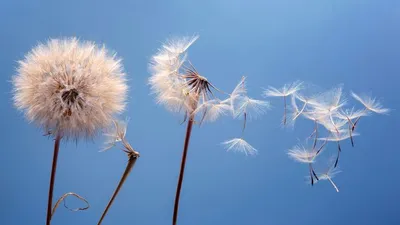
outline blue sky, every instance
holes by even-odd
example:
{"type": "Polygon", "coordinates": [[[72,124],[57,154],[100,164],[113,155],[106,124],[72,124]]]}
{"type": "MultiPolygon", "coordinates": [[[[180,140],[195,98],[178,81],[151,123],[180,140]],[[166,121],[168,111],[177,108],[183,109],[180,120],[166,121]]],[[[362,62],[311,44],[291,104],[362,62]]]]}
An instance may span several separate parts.
{"type": "MultiPolygon", "coordinates": [[[[309,135],[313,125],[304,121],[298,123],[294,129],[282,129],[280,125],[283,106],[281,99],[270,99],[273,107],[266,115],[250,123],[246,131],[247,139],[260,151],[257,157],[225,152],[219,143],[239,134],[241,122],[227,117],[214,123],[194,128],[188,159],[181,200],[178,224],[202,225],[227,224],[231,225],[354,224],[400,224],[400,169],[398,144],[400,103],[398,99],[400,44],[400,2],[393,0],[281,1],[237,1],[233,0],[209,1],[26,1],[0,1],[0,72],[3,76],[1,102],[2,151],[0,151],[0,176],[2,180],[0,195],[0,224],[44,224],[53,144],[52,140],[42,136],[42,132],[24,119],[23,115],[13,107],[10,81],[19,60],[36,44],[49,38],[75,36],[100,43],[117,52],[123,61],[130,82],[129,105],[124,115],[131,117],[127,137],[131,144],[142,154],[103,224],[138,224],[143,225],[170,224],[185,129],[180,117],[169,113],[161,106],[156,105],[147,84],[148,77],[147,64],[162,42],[172,36],[199,34],[200,38],[190,49],[190,58],[200,72],[220,88],[229,91],[236,85],[242,75],[248,76],[249,95],[261,99],[262,87],[279,86],[291,81],[302,80],[325,89],[343,83],[345,92],[371,92],[375,96],[383,99],[384,106],[394,109],[389,116],[374,116],[364,119],[360,125],[355,149],[345,142],[340,166],[343,171],[335,180],[342,192],[336,193],[329,183],[323,182],[311,187],[303,181],[308,168],[287,158],[286,151],[309,135]]],[[[104,153],[98,153],[103,140],[99,137],[91,141],[62,143],[55,187],[55,198],[67,192],[73,191],[85,197],[91,204],[91,209],[73,214],[61,207],[52,220],[53,225],[95,224],[100,216],[124,169],[127,158],[118,148],[104,153]]],[[[327,151],[335,152],[335,146],[331,144],[327,151]]],[[[71,207],[80,203],[70,200],[71,207]]]]}

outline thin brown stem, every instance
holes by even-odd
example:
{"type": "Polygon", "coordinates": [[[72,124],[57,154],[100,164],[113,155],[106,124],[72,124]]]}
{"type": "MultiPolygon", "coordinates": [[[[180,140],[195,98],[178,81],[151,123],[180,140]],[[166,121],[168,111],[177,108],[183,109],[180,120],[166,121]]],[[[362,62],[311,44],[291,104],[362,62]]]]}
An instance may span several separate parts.
{"type": "Polygon", "coordinates": [[[53,192],[55,180],[56,171],[57,167],[57,163],[58,159],[59,149],[61,137],[60,133],[57,133],[54,144],[54,149],[52,165],[50,181],[49,186],[48,201],[47,216],[46,221],[46,225],[50,225],[51,221],[52,213],[52,208],[53,192]]]}
{"type": "MultiPolygon", "coordinates": [[[[354,131],[356,127],[356,126],[358,123],[361,117],[360,115],[355,121],[353,124],[352,129],[352,131],[354,131]]],[[[363,108],[365,109],[361,112],[363,113],[369,109],[367,108],[363,108]]]]}
{"type": "Polygon", "coordinates": [[[244,119],[242,131],[242,135],[244,132],[246,127],[247,117],[247,112],[244,112],[243,115],[244,115],[244,119]]]}
{"type": "Polygon", "coordinates": [[[318,137],[318,124],[316,120],[313,122],[315,123],[314,125],[315,127],[314,128],[315,134],[314,132],[315,138],[314,139],[313,148],[315,148],[317,143],[318,137]]]}
{"type": "Polygon", "coordinates": [[[136,161],[138,157],[139,156],[135,154],[132,154],[128,155],[129,159],[125,170],[120,180],[118,185],[113,194],[100,219],[98,223],[98,225],[100,225],[105,217],[108,211],[123,185],[130,173],[135,164],[136,161]]]}
{"type": "Polygon", "coordinates": [[[316,180],[319,181],[319,179],[316,173],[315,174],[315,170],[313,168],[312,163],[309,163],[309,166],[312,173],[312,177],[315,177],[316,180]]]}
{"type": "Polygon", "coordinates": [[[182,186],[185,168],[187,153],[189,145],[194,119],[194,115],[192,113],[189,118],[186,133],[181,163],[180,172],[177,186],[175,200],[174,205],[173,220],[172,225],[176,225],[177,221],[179,205],[180,194],[182,186]]]}
{"type": "Polygon", "coordinates": [[[349,134],[352,146],[353,147],[354,147],[354,143],[352,131],[351,125],[349,123],[349,134]]]}
{"type": "Polygon", "coordinates": [[[336,168],[339,160],[341,149],[340,145],[340,141],[337,141],[338,151],[337,152],[337,156],[334,166],[334,168],[336,168]]]}

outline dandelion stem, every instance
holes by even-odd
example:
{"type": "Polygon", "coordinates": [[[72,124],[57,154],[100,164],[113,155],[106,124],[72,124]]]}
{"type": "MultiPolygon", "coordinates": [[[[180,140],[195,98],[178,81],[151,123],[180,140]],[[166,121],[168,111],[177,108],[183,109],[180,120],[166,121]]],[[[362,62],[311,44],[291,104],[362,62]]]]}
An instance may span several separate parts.
{"type": "Polygon", "coordinates": [[[56,171],[57,167],[58,156],[59,152],[59,148],[60,144],[61,136],[59,132],[57,132],[57,135],[55,139],[54,145],[54,149],[52,165],[50,181],[49,187],[48,200],[47,217],[46,221],[46,225],[50,225],[51,221],[52,213],[52,206],[53,192],[55,180],[56,171]]]}
{"type": "Polygon", "coordinates": [[[179,205],[180,194],[183,180],[185,167],[187,154],[189,144],[194,120],[194,115],[192,114],[191,113],[188,121],[185,139],[181,163],[180,172],[177,186],[175,200],[174,204],[173,221],[172,225],[176,225],[177,221],[179,205]]]}
{"type": "Polygon", "coordinates": [[[337,193],[338,191],[339,193],[339,190],[335,183],[334,183],[330,177],[328,177],[328,179],[335,189],[337,193]]]}
{"type": "Polygon", "coordinates": [[[101,224],[107,213],[113,202],[118,194],[120,190],[130,173],[135,164],[136,161],[138,157],[136,154],[130,154],[128,155],[129,159],[126,168],[123,174],[117,187],[114,192],[99,221],[98,224],[99,225],[101,224]]]}

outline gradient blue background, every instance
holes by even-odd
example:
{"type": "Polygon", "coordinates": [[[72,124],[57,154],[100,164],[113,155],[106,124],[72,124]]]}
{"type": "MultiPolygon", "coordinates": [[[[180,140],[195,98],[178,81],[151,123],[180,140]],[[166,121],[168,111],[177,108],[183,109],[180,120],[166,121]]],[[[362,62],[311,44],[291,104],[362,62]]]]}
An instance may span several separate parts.
{"type": "MultiPolygon", "coordinates": [[[[200,34],[200,38],[190,50],[190,58],[200,72],[221,89],[230,91],[244,74],[248,76],[249,95],[260,99],[263,86],[279,86],[298,79],[315,84],[324,89],[343,83],[346,92],[372,92],[374,96],[384,98],[384,105],[393,109],[399,108],[398,95],[400,63],[400,1],[311,0],[237,1],[98,1],[32,1],[2,0],[0,4],[0,73],[4,80],[0,83],[2,142],[0,154],[0,224],[21,225],[44,224],[53,144],[52,140],[42,136],[42,132],[24,119],[23,115],[13,107],[10,81],[19,60],[40,41],[53,37],[75,36],[105,44],[122,58],[129,77],[129,107],[124,115],[131,118],[127,136],[132,145],[141,153],[141,157],[110,211],[103,224],[118,225],[132,224],[149,225],[170,224],[185,129],[180,123],[182,118],[171,114],[156,104],[149,92],[147,64],[162,42],[170,36],[200,34]]],[[[286,150],[304,139],[312,131],[312,124],[302,121],[293,129],[282,129],[280,125],[283,106],[281,99],[271,99],[274,108],[258,120],[250,123],[246,132],[248,141],[260,150],[257,158],[226,152],[218,143],[240,134],[240,122],[227,117],[216,122],[194,129],[183,188],[179,220],[179,225],[259,225],[270,224],[277,225],[400,224],[400,164],[398,111],[392,111],[390,116],[372,116],[362,121],[354,150],[346,141],[340,166],[343,171],[335,180],[342,192],[336,193],[327,181],[311,187],[304,182],[307,167],[288,159],[286,150]]],[[[52,225],[96,224],[125,167],[127,157],[118,149],[99,154],[102,141],[100,137],[90,141],[62,143],[55,189],[55,198],[70,190],[88,198],[92,206],[88,211],[73,213],[61,207],[53,218],[52,225]]],[[[332,143],[328,149],[333,155],[336,149],[332,143]]],[[[69,200],[71,207],[79,205],[77,201],[69,200]]]]}

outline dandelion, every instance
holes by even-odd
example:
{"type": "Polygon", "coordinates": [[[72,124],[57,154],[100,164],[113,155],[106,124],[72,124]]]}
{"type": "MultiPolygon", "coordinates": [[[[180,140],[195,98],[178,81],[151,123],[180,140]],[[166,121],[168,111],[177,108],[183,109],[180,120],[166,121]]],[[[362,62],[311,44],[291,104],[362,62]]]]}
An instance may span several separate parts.
{"type": "Polygon", "coordinates": [[[50,181],[47,216],[47,225],[50,225],[53,191],[60,142],[61,138],[73,138],[77,139],[82,136],[87,138],[92,136],[101,128],[108,126],[111,122],[114,114],[120,113],[124,110],[126,97],[127,87],[121,61],[109,53],[105,47],[97,47],[93,42],[84,42],[74,38],[66,39],[52,39],[44,44],[40,44],[34,48],[26,55],[24,60],[19,61],[17,73],[13,78],[14,92],[14,103],[17,108],[25,113],[28,120],[43,128],[47,134],[55,136],[54,154],[50,181]]]}
{"type": "Polygon", "coordinates": [[[284,108],[283,125],[286,125],[286,115],[287,107],[286,98],[291,95],[302,89],[302,82],[297,81],[289,84],[285,84],[281,89],[277,89],[273,87],[270,86],[268,89],[264,91],[263,95],[266,97],[283,97],[284,101],[284,108]]]}
{"type": "Polygon", "coordinates": [[[233,138],[233,139],[226,141],[222,143],[226,147],[227,151],[236,151],[241,152],[247,155],[253,155],[257,154],[257,150],[253,147],[247,142],[242,138],[233,138]]]}
{"type": "Polygon", "coordinates": [[[184,113],[184,122],[187,122],[186,134],[184,142],[181,164],[176,193],[174,206],[173,221],[173,225],[177,222],[180,194],[182,186],[187,154],[193,126],[195,121],[201,124],[206,121],[212,122],[232,110],[232,102],[236,102],[236,98],[240,97],[244,89],[240,85],[228,99],[222,101],[215,96],[216,92],[226,94],[217,88],[205,77],[200,74],[188,59],[188,48],[198,39],[198,35],[191,37],[186,37],[178,38],[167,41],[152,58],[149,67],[151,74],[149,81],[152,91],[156,96],[157,103],[163,105],[169,110],[176,113],[184,113]]]}
{"type": "Polygon", "coordinates": [[[230,103],[233,116],[235,117],[236,113],[236,108],[237,110],[238,106],[236,106],[237,100],[244,96],[246,96],[247,92],[246,85],[246,77],[244,76],[243,75],[240,81],[234,89],[230,95],[230,97],[226,100],[225,101],[230,103]]]}
{"type": "Polygon", "coordinates": [[[327,171],[318,175],[319,176],[319,180],[328,180],[332,185],[335,188],[336,192],[339,192],[339,190],[337,186],[333,181],[332,178],[336,176],[337,174],[341,172],[338,168],[339,167],[330,166],[327,171]]]}
{"type": "Polygon", "coordinates": [[[363,104],[366,109],[370,111],[374,112],[378,114],[386,114],[390,112],[390,109],[384,108],[383,107],[381,103],[375,98],[365,95],[360,96],[354,93],[354,92],[350,92],[353,97],[354,98],[362,104],[363,104]]]}
{"type": "MultiPolygon", "coordinates": [[[[365,107],[363,111],[364,112],[368,111],[373,112],[379,114],[388,114],[390,111],[391,110],[387,108],[383,108],[382,104],[376,99],[364,94],[365,95],[358,95],[353,92],[351,92],[352,97],[358,101],[365,107]]],[[[354,130],[357,124],[362,116],[359,116],[355,121],[353,125],[352,130],[354,130]]]]}
{"type": "Polygon", "coordinates": [[[318,149],[314,148],[315,147],[309,149],[304,147],[305,146],[298,145],[289,150],[288,153],[289,157],[290,157],[296,161],[301,163],[305,163],[309,165],[310,178],[311,184],[312,186],[314,183],[314,176],[317,181],[319,179],[314,170],[312,166],[312,165],[315,161],[316,157],[318,156],[325,146],[327,142],[324,142],[318,149]]]}
{"type": "Polygon", "coordinates": [[[259,115],[263,114],[267,111],[266,110],[270,108],[270,106],[269,102],[253,99],[246,96],[240,98],[239,103],[239,107],[235,112],[235,117],[240,117],[238,116],[243,115],[244,120],[243,131],[244,131],[246,127],[246,123],[248,118],[255,118],[259,115]]]}
{"type": "Polygon", "coordinates": [[[111,147],[115,146],[117,142],[121,142],[123,147],[123,151],[127,154],[128,158],[128,162],[124,172],[121,178],[117,187],[108,203],[98,223],[100,225],[104,219],[107,213],[114,201],[123,185],[133,168],[137,160],[140,156],[139,152],[135,151],[129,143],[125,138],[127,129],[127,122],[123,121],[113,120],[114,124],[109,130],[104,133],[107,138],[106,144],[109,146],[105,149],[107,150],[111,147]]]}

